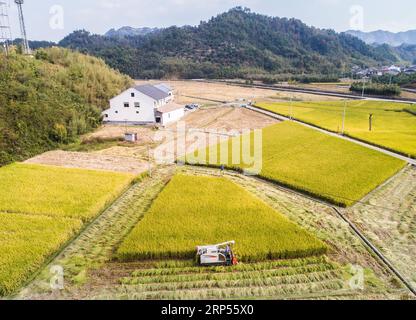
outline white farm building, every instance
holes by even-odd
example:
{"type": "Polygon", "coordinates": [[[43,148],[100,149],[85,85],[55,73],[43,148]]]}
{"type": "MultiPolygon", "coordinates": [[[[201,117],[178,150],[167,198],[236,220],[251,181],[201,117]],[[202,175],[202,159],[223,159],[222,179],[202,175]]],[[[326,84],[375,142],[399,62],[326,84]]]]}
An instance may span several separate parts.
{"type": "Polygon", "coordinates": [[[110,108],[103,112],[103,119],[104,123],[126,124],[149,124],[156,123],[164,125],[180,120],[185,115],[185,110],[184,106],[179,105],[173,102],[174,98],[173,91],[167,84],[161,84],[153,85],[147,84],[133,87],[126,90],[110,100],[110,108]]]}

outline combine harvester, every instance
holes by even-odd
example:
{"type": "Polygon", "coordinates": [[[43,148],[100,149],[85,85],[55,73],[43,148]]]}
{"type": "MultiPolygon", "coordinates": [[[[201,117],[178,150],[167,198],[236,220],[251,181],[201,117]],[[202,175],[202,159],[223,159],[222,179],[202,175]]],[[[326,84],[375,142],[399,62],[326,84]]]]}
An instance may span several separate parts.
{"type": "Polygon", "coordinates": [[[200,266],[232,266],[237,265],[238,262],[236,257],[234,254],[231,246],[235,244],[235,241],[228,241],[230,242],[220,243],[222,244],[203,246],[197,246],[197,260],[200,266]]]}

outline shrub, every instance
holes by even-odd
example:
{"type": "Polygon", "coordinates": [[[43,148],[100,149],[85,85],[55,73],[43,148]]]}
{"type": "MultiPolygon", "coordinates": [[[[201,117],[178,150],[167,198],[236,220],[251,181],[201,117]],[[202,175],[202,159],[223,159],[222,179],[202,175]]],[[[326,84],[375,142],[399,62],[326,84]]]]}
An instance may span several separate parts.
{"type": "Polygon", "coordinates": [[[390,85],[386,84],[368,83],[367,82],[364,86],[363,82],[355,82],[350,86],[350,91],[355,92],[362,93],[363,89],[363,85],[365,94],[375,95],[392,96],[397,96],[401,94],[401,90],[399,86],[394,84],[390,85]]]}
{"type": "Polygon", "coordinates": [[[57,142],[59,143],[63,143],[67,141],[67,130],[65,126],[61,124],[55,124],[54,127],[52,134],[52,138],[57,142]]]}

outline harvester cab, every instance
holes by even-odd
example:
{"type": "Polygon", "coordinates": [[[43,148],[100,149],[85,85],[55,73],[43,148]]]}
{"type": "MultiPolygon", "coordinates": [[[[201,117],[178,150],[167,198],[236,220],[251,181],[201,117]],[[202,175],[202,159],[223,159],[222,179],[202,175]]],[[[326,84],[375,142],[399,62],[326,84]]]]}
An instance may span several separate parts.
{"type": "Polygon", "coordinates": [[[222,244],[203,246],[197,246],[197,260],[200,266],[229,266],[236,265],[238,262],[236,257],[233,252],[232,247],[235,243],[235,241],[228,241],[230,242],[220,243],[222,244]]]}

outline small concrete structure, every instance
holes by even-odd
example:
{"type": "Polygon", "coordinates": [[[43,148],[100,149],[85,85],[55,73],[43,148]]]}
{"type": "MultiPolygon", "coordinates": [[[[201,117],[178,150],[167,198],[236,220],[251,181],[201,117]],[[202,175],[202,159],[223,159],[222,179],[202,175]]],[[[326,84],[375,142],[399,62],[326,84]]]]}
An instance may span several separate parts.
{"type": "Polygon", "coordinates": [[[138,136],[137,133],[125,133],[125,141],[129,142],[133,142],[133,143],[137,141],[138,140],[138,136]]]}

